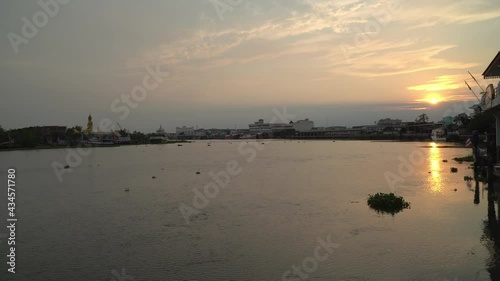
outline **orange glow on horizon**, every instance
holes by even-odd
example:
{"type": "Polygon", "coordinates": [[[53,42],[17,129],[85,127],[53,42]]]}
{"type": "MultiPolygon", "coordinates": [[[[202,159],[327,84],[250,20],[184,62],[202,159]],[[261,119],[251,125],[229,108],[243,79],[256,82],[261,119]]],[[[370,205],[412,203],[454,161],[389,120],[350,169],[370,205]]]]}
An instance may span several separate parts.
{"type": "Polygon", "coordinates": [[[427,95],[424,99],[421,99],[416,101],[426,102],[432,105],[435,105],[444,100],[444,98],[440,95],[436,93],[435,93],[427,95]]]}

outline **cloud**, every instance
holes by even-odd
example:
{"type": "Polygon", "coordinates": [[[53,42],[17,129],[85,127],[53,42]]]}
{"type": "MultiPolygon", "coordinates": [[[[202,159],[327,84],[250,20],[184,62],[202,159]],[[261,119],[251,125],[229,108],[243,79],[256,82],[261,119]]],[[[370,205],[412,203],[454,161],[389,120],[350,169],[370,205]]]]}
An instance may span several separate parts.
{"type": "Polygon", "coordinates": [[[440,76],[433,80],[429,81],[424,84],[413,86],[407,88],[408,90],[421,91],[437,91],[452,90],[457,89],[463,86],[461,79],[464,78],[464,75],[443,75],[445,76],[440,76]]]}
{"type": "MultiPolygon", "coordinates": [[[[445,10],[451,13],[441,15],[435,11],[444,10],[434,1],[424,1],[416,8],[406,1],[381,0],[376,1],[341,0],[337,1],[275,1],[271,4],[281,9],[281,13],[265,19],[266,9],[256,4],[260,15],[254,15],[255,20],[235,21],[205,25],[188,32],[182,37],[143,51],[129,61],[128,66],[133,69],[153,64],[166,65],[173,69],[172,81],[176,83],[175,89],[189,88],[196,91],[193,81],[197,81],[201,93],[208,88],[221,94],[229,88],[245,89],[240,93],[269,87],[269,82],[277,77],[254,78],[260,83],[253,83],[251,87],[243,87],[242,79],[251,76],[256,67],[271,68],[286,62],[292,68],[304,73],[289,78],[288,84],[302,87],[299,83],[317,83],[321,81],[338,80],[340,76],[348,76],[358,80],[371,79],[440,70],[451,71],[462,71],[475,67],[478,63],[464,60],[448,51],[458,46],[453,43],[440,42],[432,44],[424,31],[408,33],[408,28],[413,28],[417,22],[424,22],[421,27],[455,23],[465,24],[494,17],[495,9],[482,15],[487,6],[476,5],[472,14],[467,11],[464,3],[450,4],[445,10]],[[214,78],[214,72],[224,76],[224,86],[210,85],[210,77],[214,78]],[[378,20],[381,28],[377,31],[366,32],[366,26],[378,20]],[[356,36],[367,38],[363,44],[356,44],[356,36]]],[[[448,76],[441,76],[432,81],[413,86],[400,85],[402,90],[436,89],[455,90],[460,86],[448,76]]],[[[205,21],[207,17],[204,13],[199,21],[205,21]]],[[[242,5],[235,8],[233,12],[243,9],[242,5]]]]}
{"type": "Polygon", "coordinates": [[[478,0],[456,1],[439,1],[439,8],[436,1],[420,1],[411,5],[408,2],[408,8],[405,13],[400,15],[397,20],[409,24],[408,29],[415,29],[429,27],[434,27],[439,25],[462,24],[468,24],[500,18],[500,7],[495,5],[490,1],[478,0]]]}
{"type": "MultiPolygon", "coordinates": [[[[436,4],[432,1],[424,1],[414,8],[407,1],[376,1],[342,0],[340,1],[297,1],[294,5],[292,1],[274,1],[273,4],[293,13],[282,14],[278,17],[256,22],[251,25],[215,30],[199,30],[183,39],[162,45],[145,52],[135,59],[143,64],[157,63],[174,65],[198,63],[199,69],[205,69],[264,60],[270,61],[279,57],[301,54],[311,54],[311,60],[331,59],[325,64],[333,68],[329,72],[372,78],[376,77],[403,74],[435,69],[462,69],[477,65],[473,63],[456,62],[448,59],[438,59],[437,55],[455,46],[451,45],[438,45],[410,50],[392,50],[401,47],[409,47],[415,43],[415,39],[388,40],[385,36],[376,37],[374,41],[360,47],[352,43],[364,25],[384,14],[388,24],[394,21],[411,25],[417,22],[424,22],[418,27],[433,26],[439,23],[447,24],[459,22],[464,24],[494,18],[500,15],[500,9],[485,10],[489,8],[480,1],[474,1],[475,10],[471,12],[464,2],[451,3],[444,9],[436,9],[436,4]],[[285,49],[264,53],[241,52],[237,55],[232,51],[249,45],[258,40],[264,40],[268,45],[277,44],[286,40],[288,44],[285,49]],[[348,64],[344,60],[346,53],[350,56],[355,56],[348,64]]],[[[406,26],[413,29],[416,26],[406,26]]]]}
{"type": "Polygon", "coordinates": [[[363,54],[359,51],[352,51],[353,54],[362,54],[341,62],[336,62],[339,66],[334,69],[334,73],[371,78],[397,75],[440,69],[467,69],[476,66],[476,63],[459,62],[437,57],[443,52],[457,46],[450,45],[439,45],[409,49],[408,47],[412,41],[402,42],[395,42],[395,46],[382,41],[378,41],[366,48],[371,51],[363,54]]]}
{"type": "MultiPolygon", "coordinates": [[[[434,79],[430,80],[418,85],[410,86],[406,89],[414,91],[426,91],[451,93],[453,90],[462,89],[467,89],[469,92],[465,83],[466,82],[471,86],[473,90],[476,88],[479,90],[481,90],[477,84],[468,72],[464,71],[463,73],[459,74],[454,74],[439,76],[434,79]]],[[[483,79],[480,73],[474,73],[472,74],[482,88],[485,88],[491,81],[483,79]]]]}

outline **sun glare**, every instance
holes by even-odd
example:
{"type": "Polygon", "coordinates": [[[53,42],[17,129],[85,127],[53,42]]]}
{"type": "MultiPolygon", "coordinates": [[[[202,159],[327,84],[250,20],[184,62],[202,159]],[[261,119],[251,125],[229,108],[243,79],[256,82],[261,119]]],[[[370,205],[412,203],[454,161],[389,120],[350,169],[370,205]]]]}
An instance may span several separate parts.
{"type": "Polygon", "coordinates": [[[436,94],[431,94],[433,95],[428,95],[425,100],[427,102],[433,105],[435,105],[439,103],[442,99],[440,96],[436,94]]]}

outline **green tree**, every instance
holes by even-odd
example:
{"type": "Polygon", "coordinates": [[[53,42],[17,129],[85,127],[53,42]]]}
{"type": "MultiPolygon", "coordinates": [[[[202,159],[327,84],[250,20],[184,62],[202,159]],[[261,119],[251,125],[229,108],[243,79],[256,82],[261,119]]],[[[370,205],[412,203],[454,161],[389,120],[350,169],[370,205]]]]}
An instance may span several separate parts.
{"type": "Polygon", "coordinates": [[[428,118],[427,114],[424,113],[420,115],[415,119],[416,124],[417,123],[427,123],[429,119],[429,116],[428,118]]]}
{"type": "Polygon", "coordinates": [[[126,128],[125,129],[121,129],[117,132],[119,132],[121,136],[126,136],[130,134],[126,128]]]}
{"type": "Polygon", "coordinates": [[[148,136],[143,133],[136,131],[132,131],[134,132],[130,133],[130,137],[133,143],[148,143],[148,136]]]}
{"type": "Polygon", "coordinates": [[[467,127],[467,126],[471,120],[471,118],[468,114],[464,113],[461,113],[453,117],[453,122],[461,128],[467,127]]]}
{"type": "Polygon", "coordinates": [[[33,133],[31,128],[27,129],[23,129],[18,135],[18,139],[17,137],[16,142],[20,145],[24,147],[32,147],[36,146],[36,138],[34,133],[33,133]]]}
{"type": "Polygon", "coordinates": [[[72,145],[76,145],[81,138],[82,134],[81,132],[82,128],[81,126],[75,126],[67,129],[65,134],[66,140],[68,143],[72,145]]]}

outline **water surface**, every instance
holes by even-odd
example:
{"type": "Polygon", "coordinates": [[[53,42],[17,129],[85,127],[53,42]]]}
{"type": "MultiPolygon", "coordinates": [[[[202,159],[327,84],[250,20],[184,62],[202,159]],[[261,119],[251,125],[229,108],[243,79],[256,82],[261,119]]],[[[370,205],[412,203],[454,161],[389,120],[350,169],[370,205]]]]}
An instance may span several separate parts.
{"type": "MultiPolygon", "coordinates": [[[[14,280],[110,280],[123,270],[135,280],[281,280],[284,273],[313,255],[319,239],[330,239],[339,246],[306,275],[309,280],[479,280],[495,280],[489,274],[499,266],[486,222],[488,213],[487,192],[483,184],[467,186],[463,179],[463,175],[472,175],[467,163],[457,164],[451,158],[470,154],[469,148],[442,148],[430,143],[371,142],[365,141],[289,141],[267,140],[254,147],[245,141],[215,141],[208,147],[206,140],[182,145],[125,146],[112,148],[96,148],[59,181],[51,165],[55,161],[64,163],[68,153],[65,149],[0,152],[0,175],[6,178],[6,170],[13,166],[17,171],[17,208],[18,220],[17,273],[3,275],[14,280]],[[205,185],[215,183],[210,174],[227,170],[228,163],[237,164],[239,174],[232,176],[226,187],[219,190],[197,214],[189,216],[189,224],[179,210],[180,203],[193,208],[194,188],[202,192],[205,185]],[[393,191],[411,203],[411,208],[393,216],[378,214],[365,205],[368,194],[393,191]],[[392,188],[386,179],[387,175],[396,175],[398,180],[392,188]],[[459,173],[450,173],[450,167],[458,167],[459,173]],[[423,155],[421,161],[414,161],[418,155],[423,155]],[[399,167],[406,162],[406,170],[399,167]]],[[[0,205],[3,220],[7,218],[5,193],[0,205]]],[[[6,262],[7,244],[3,240],[0,247],[6,262]]],[[[305,280],[299,275],[291,273],[288,280],[305,280]]]]}

